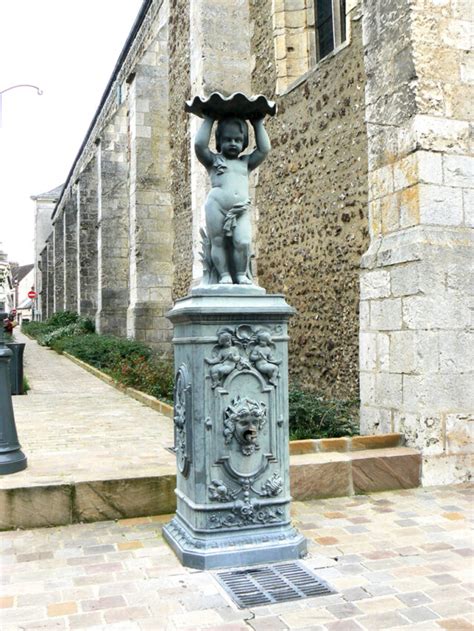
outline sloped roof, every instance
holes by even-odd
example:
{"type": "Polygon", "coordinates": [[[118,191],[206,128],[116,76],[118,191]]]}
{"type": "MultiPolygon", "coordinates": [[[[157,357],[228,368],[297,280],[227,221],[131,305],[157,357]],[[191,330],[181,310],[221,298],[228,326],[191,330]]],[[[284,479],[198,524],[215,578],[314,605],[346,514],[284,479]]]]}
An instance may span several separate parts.
{"type": "Polygon", "coordinates": [[[29,264],[25,265],[12,267],[12,275],[13,281],[17,281],[19,282],[34,268],[34,264],[29,264]]]}
{"type": "Polygon", "coordinates": [[[55,200],[59,199],[60,196],[64,186],[64,184],[62,184],[57,187],[49,191],[36,195],[31,196],[32,201],[33,200],[44,199],[50,199],[55,200]]]}

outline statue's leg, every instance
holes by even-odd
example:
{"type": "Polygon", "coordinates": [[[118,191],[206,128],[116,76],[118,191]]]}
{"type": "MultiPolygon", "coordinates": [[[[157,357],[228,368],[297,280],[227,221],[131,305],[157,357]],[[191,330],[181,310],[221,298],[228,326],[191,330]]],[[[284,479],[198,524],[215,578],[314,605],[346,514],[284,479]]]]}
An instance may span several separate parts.
{"type": "Polygon", "coordinates": [[[232,279],[229,272],[227,261],[227,255],[225,245],[225,239],[223,231],[223,226],[225,217],[219,205],[215,200],[208,198],[205,206],[206,218],[206,223],[207,233],[211,243],[211,257],[218,274],[220,284],[232,284],[232,279]]]}
{"type": "Polygon", "coordinates": [[[233,258],[238,284],[253,284],[247,275],[247,271],[249,263],[251,243],[251,225],[249,212],[245,211],[237,220],[237,224],[234,230],[233,237],[233,258]]]}

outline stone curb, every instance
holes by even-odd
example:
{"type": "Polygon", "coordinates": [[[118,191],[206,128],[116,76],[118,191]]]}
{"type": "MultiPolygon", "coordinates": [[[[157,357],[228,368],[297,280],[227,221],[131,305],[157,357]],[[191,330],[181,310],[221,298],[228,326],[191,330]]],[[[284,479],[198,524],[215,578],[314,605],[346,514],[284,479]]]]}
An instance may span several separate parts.
{"type": "MultiPolygon", "coordinates": [[[[163,474],[149,477],[90,481],[41,486],[23,487],[0,490],[0,530],[36,528],[174,513],[176,506],[175,489],[177,476],[163,474]]],[[[350,496],[380,491],[415,488],[421,485],[421,455],[416,450],[404,447],[365,450],[342,453],[334,452],[301,454],[290,456],[290,490],[294,500],[303,501],[335,497],[350,496]]]]}
{"type": "Polygon", "coordinates": [[[347,437],[318,439],[309,439],[293,441],[290,442],[290,455],[298,455],[310,453],[333,452],[343,452],[358,451],[370,449],[381,449],[397,447],[404,445],[404,438],[403,434],[397,433],[389,433],[387,434],[347,437]]]}

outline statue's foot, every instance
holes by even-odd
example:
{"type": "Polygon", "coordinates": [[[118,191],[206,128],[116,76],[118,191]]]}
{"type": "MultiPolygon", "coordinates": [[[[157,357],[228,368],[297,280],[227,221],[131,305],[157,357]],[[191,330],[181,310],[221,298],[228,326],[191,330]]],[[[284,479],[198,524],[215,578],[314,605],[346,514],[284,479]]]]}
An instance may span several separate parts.
{"type": "Polygon", "coordinates": [[[244,274],[240,274],[238,275],[237,276],[237,280],[238,284],[252,285],[252,281],[244,274]]]}
{"type": "Polygon", "coordinates": [[[233,284],[233,282],[231,276],[228,274],[223,274],[219,281],[219,284],[233,284]]]}

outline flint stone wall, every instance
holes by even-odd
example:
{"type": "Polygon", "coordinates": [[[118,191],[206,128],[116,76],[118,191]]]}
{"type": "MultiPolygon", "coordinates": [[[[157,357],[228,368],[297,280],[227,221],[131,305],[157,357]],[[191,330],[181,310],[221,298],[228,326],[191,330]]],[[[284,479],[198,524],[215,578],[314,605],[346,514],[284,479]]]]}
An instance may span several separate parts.
{"type": "Polygon", "coordinates": [[[192,218],[190,159],[191,144],[190,133],[190,116],[184,112],[184,102],[191,98],[190,59],[189,41],[190,37],[190,11],[189,0],[174,0],[170,14],[169,29],[169,105],[170,121],[173,121],[173,130],[170,136],[171,163],[170,167],[171,193],[172,197],[174,238],[173,261],[175,271],[173,281],[173,300],[183,297],[187,294],[192,281],[193,254],[190,245],[192,241],[192,218]]]}
{"type": "Polygon", "coordinates": [[[292,379],[327,396],[358,397],[358,336],[359,268],[360,258],[368,244],[367,215],[367,144],[364,117],[364,88],[365,80],[360,13],[353,11],[350,44],[312,70],[300,84],[285,94],[275,97],[276,76],[271,15],[272,0],[253,0],[250,7],[253,24],[252,51],[255,65],[252,77],[252,92],[276,98],[279,110],[276,119],[266,119],[273,151],[260,169],[256,189],[256,211],[258,215],[257,255],[259,283],[270,292],[283,292],[298,314],[290,320],[290,374],[292,379]]]}

